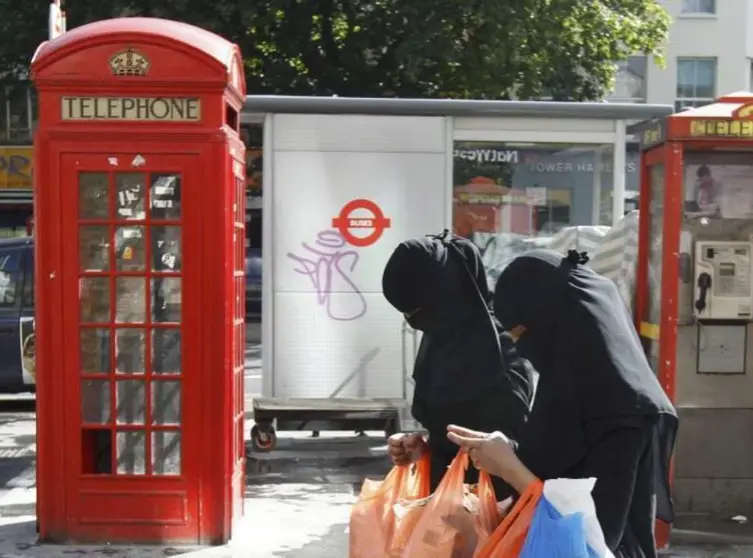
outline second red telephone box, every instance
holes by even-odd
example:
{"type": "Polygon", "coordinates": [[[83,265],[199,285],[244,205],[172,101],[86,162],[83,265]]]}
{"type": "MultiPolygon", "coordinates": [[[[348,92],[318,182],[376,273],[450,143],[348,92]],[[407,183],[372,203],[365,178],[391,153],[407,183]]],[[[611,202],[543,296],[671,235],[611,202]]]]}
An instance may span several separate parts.
{"type": "Polygon", "coordinates": [[[126,18],[85,25],[40,46],[31,69],[41,99],[36,145],[35,208],[38,363],[38,513],[42,540],[56,541],[225,543],[230,537],[232,521],[241,515],[244,487],[243,399],[245,150],[238,134],[239,116],[246,94],[238,47],[209,32],[181,23],[156,19],[126,18]]]}

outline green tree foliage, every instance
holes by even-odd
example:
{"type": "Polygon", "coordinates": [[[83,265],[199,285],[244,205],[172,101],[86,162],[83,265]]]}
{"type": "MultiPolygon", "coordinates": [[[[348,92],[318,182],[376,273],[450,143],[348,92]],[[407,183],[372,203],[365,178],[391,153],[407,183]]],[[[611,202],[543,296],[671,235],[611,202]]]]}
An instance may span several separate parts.
{"type": "MultiPolygon", "coordinates": [[[[66,8],[69,28],[102,18],[132,15],[156,16],[186,21],[214,31],[239,44],[245,57],[249,93],[325,95],[535,99],[544,96],[575,100],[598,99],[612,87],[615,71],[614,62],[643,51],[662,64],[662,48],[671,21],[667,13],[653,0],[201,0],[70,0],[66,8]]],[[[6,15],[0,19],[0,72],[9,77],[24,71],[38,43],[46,38],[47,4],[41,1],[20,2],[0,0],[0,10],[6,15]]]]}

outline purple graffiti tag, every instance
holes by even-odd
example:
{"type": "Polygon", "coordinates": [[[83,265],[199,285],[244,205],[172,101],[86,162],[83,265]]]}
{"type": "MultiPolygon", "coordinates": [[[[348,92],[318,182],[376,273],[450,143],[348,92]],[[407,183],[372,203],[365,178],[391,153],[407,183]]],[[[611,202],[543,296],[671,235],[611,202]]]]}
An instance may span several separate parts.
{"type": "Polygon", "coordinates": [[[353,272],[360,258],[359,254],[353,250],[343,250],[346,246],[346,242],[338,232],[333,230],[325,230],[318,233],[313,246],[305,242],[300,245],[308,257],[288,253],[287,256],[299,264],[293,271],[308,276],[317,294],[317,300],[320,306],[325,306],[327,314],[331,319],[339,321],[350,321],[358,319],[366,313],[367,307],[367,302],[362,292],[354,283],[349,274],[353,272]],[[359,310],[348,315],[338,315],[332,308],[333,281],[338,279],[342,280],[346,286],[348,292],[357,296],[359,300],[359,310]],[[350,259],[350,266],[345,262],[350,259]]]}

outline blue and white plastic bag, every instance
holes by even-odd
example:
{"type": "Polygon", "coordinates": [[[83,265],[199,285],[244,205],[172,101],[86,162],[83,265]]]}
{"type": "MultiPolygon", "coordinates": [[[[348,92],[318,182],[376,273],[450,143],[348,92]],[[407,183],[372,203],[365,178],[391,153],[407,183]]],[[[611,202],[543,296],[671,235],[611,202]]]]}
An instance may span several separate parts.
{"type": "Polygon", "coordinates": [[[537,506],[520,558],[614,558],[612,552],[607,548],[603,534],[596,515],[595,507],[591,493],[595,485],[596,479],[558,479],[545,481],[542,497],[537,506]]]}

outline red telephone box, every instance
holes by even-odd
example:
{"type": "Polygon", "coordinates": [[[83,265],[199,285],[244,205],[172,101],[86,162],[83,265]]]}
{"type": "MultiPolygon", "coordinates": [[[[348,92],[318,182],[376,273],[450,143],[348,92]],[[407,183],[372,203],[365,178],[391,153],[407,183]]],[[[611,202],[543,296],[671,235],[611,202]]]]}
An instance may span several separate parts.
{"type": "Polygon", "coordinates": [[[208,31],[181,23],[161,19],[123,18],[84,25],[40,46],[33,60],[32,75],[39,93],[40,114],[35,143],[35,187],[37,351],[38,518],[41,538],[47,541],[224,543],[230,538],[232,522],[240,516],[245,485],[243,432],[245,151],[239,136],[239,115],[246,96],[240,49],[208,31]]]}
{"type": "MultiPolygon", "coordinates": [[[[747,331],[752,318],[751,257],[753,250],[753,165],[749,163],[753,148],[753,94],[741,92],[721,97],[713,104],[636,125],[630,132],[638,134],[641,148],[641,173],[639,251],[636,302],[636,323],[651,363],[667,393],[678,408],[681,423],[673,467],[676,507],[679,512],[714,515],[717,501],[735,506],[750,502],[749,486],[736,483],[746,463],[734,463],[746,454],[736,433],[749,431],[747,424],[734,425],[739,418],[728,410],[744,411],[747,405],[738,398],[751,391],[739,382],[746,377],[747,331]]],[[[665,545],[668,540],[669,528],[665,525],[656,533],[665,545]]]]}

